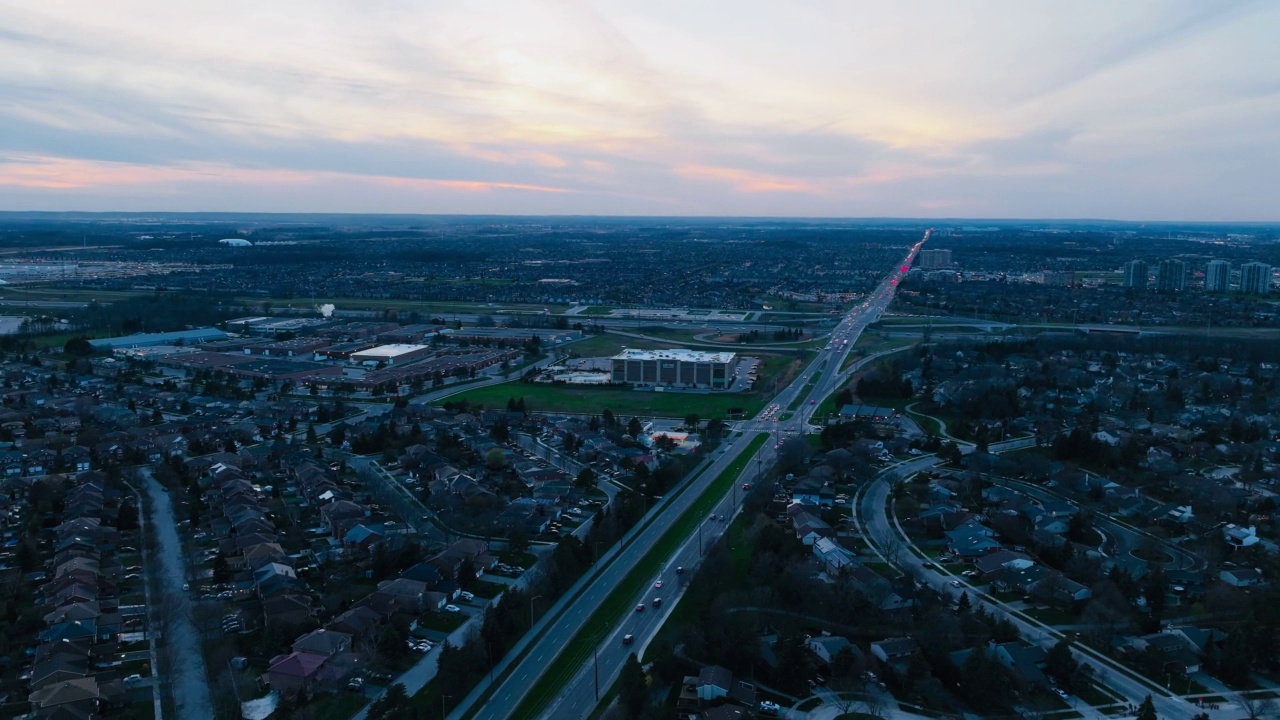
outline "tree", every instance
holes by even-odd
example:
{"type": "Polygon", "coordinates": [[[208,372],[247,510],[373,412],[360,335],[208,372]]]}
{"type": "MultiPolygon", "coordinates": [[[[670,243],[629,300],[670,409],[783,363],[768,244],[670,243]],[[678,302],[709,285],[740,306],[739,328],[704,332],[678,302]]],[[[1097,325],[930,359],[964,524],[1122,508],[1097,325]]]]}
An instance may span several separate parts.
{"type": "Polygon", "coordinates": [[[1272,715],[1275,710],[1274,703],[1269,699],[1259,698],[1242,695],[1240,696],[1242,709],[1246,712],[1246,718],[1249,720],[1257,720],[1272,715]]]}
{"type": "Polygon", "coordinates": [[[504,451],[500,448],[493,448],[486,453],[485,459],[487,468],[491,471],[497,472],[505,468],[507,463],[504,451]]]}
{"type": "Polygon", "coordinates": [[[700,422],[700,416],[696,413],[689,413],[685,419],[685,425],[689,432],[697,432],[700,422]]]}
{"type": "Polygon", "coordinates": [[[627,430],[627,434],[634,438],[638,438],[642,431],[642,425],[638,417],[633,417],[628,421],[627,430]]]}
{"type": "Polygon", "coordinates": [[[404,685],[400,683],[395,683],[379,698],[371,705],[367,715],[372,720],[389,720],[400,715],[396,712],[403,708],[408,699],[407,691],[404,685]]]}
{"type": "Polygon", "coordinates": [[[637,718],[646,703],[648,689],[643,670],[635,654],[631,652],[624,663],[619,680],[619,700],[627,718],[637,718]]]}
{"type": "Polygon", "coordinates": [[[1158,720],[1158,716],[1154,708],[1153,700],[1151,695],[1147,695],[1139,707],[1135,717],[1138,720],[1158,720]]]}
{"type": "Polygon", "coordinates": [[[578,474],[575,480],[575,485],[580,488],[587,489],[594,487],[596,480],[596,474],[594,470],[589,467],[584,467],[578,474]]]}
{"type": "Polygon", "coordinates": [[[1065,687],[1071,687],[1071,681],[1078,668],[1078,663],[1074,658],[1071,648],[1071,641],[1064,638],[1055,644],[1048,652],[1046,658],[1046,670],[1048,674],[1054,677],[1065,687]]]}

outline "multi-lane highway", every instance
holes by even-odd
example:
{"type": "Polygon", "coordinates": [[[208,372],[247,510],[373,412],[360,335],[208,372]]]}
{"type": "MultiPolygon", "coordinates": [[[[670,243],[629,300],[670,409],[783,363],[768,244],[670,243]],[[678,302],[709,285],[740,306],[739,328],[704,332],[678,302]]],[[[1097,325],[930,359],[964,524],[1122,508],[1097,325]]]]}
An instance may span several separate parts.
{"type": "MultiPolygon", "coordinates": [[[[628,654],[641,649],[656,633],[701,556],[702,550],[723,532],[742,500],[741,484],[751,484],[777,456],[775,442],[767,442],[748,461],[744,470],[697,532],[692,533],[663,564],[661,572],[647,582],[645,592],[633,599],[633,611],[596,641],[594,654],[585,658],[576,673],[541,713],[542,718],[583,718],[595,707],[599,691],[614,682],[628,654]]],[[[866,301],[849,312],[832,331],[831,341],[758,417],[738,424],[735,429],[744,433],[725,448],[699,478],[714,479],[740,457],[757,432],[802,433],[818,404],[855,370],[840,370],[863,329],[881,316],[893,298],[894,289],[929,235],[928,231],[866,301]],[[797,410],[788,414],[786,408],[798,402],[797,410]],[[816,382],[810,375],[820,373],[816,382]]],[[[575,634],[585,618],[590,617],[669,526],[659,520],[644,530],[638,539],[618,554],[562,613],[474,715],[479,720],[494,720],[511,717],[548,667],[575,634]]],[[[674,498],[662,512],[668,518],[680,517],[700,494],[701,484],[674,498]]],[[[458,718],[475,702],[477,692],[449,716],[458,718]]]]}

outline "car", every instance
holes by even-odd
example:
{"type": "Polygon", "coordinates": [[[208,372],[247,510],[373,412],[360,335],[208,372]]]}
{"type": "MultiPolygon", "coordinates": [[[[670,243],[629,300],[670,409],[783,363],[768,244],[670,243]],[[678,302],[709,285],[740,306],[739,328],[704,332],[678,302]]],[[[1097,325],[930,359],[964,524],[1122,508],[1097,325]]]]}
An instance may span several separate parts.
{"type": "Polygon", "coordinates": [[[189,591],[190,587],[189,583],[184,583],[182,587],[183,592],[184,591],[189,591]]]}
{"type": "Polygon", "coordinates": [[[956,580],[951,580],[950,583],[951,586],[956,588],[960,588],[962,585],[960,581],[956,580]]]}
{"type": "Polygon", "coordinates": [[[462,610],[458,606],[449,604],[444,607],[445,612],[454,613],[458,613],[462,610]]]}
{"type": "Polygon", "coordinates": [[[684,570],[684,566],[678,566],[676,569],[676,574],[683,574],[684,570]]]}
{"type": "Polygon", "coordinates": [[[630,634],[625,634],[622,640],[624,645],[631,645],[634,640],[634,635],[630,634]]]}
{"type": "Polygon", "coordinates": [[[133,674],[123,678],[123,682],[127,684],[131,684],[136,683],[141,681],[142,679],[141,675],[137,674],[133,674]]]}
{"type": "Polygon", "coordinates": [[[1054,688],[1054,693],[1064,700],[1069,700],[1070,697],[1069,694],[1060,688],[1054,688]]]}
{"type": "Polygon", "coordinates": [[[662,599],[659,597],[655,598],[653,598],[652,603],[655,608],[660,607],[662,603],[662,599]]]}
{"type": "Polygon", "coordinates": [[[811,399],[809,404],[811,405],[815,405],[817,400],[811,399]]]}
{"type": "Polygon", "coordinates": [[[635,612],[643,612],[645,609],[645,605],[643,603],[636,605],[635,612]]]}
{"type": "Polygon", "coordinates": [[[474,601],[475,597],[473,593],[465,591],[460,593],[460,598],[465,601],[469,602],[474,601]]]}
{"type": "Polygon", "coordinates": [[[746,491],[750,489],[750,487],[751,487],[749,483],[746,483],[742,484],[742,490],[746,491]]]}
{"type": "Polygon", "coordinates": [[[761,701],[759,705],[758,709],[761,714],[775,716],[779,714],[781,708],[779,704],[769,701],[761,701]]]}
{"type": "Polygon", "coordinates": [[[654,583],[653,586],[654,589],[661,589],[663,586],[663,581],[659,580],[654,583]]]}

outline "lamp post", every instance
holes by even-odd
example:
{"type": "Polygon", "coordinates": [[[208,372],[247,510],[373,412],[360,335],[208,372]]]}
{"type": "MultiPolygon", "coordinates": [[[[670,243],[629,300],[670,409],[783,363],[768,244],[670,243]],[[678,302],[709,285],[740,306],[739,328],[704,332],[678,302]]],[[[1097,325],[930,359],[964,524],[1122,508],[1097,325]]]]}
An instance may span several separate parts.
{"type": "Polygon", "coordinates": [[[530,598],[530,625],[532,630],[535,621],[534,612],[534,602],[542,597],[542,595],[537,595],[530,598]]]}
{"type": "Polygon", "coordinates": [[[441,716],[442,720],[447,719],[446,704],[446,699],[452,699],[452,696],[441,693],[441,716]]]}

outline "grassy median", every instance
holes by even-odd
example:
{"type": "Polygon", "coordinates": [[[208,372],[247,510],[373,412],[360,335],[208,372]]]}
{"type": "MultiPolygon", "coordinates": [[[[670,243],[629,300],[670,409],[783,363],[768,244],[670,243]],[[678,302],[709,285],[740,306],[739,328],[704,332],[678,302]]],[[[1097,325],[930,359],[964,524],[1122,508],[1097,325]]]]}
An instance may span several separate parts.
{"type": "Polygon", "coordinates": [[[535,718],[583,665],[599,642],[600,638],[626,613],[632,610],[634,598],[648,585],[663,563],[706,517],[731,487],[769,436],[761,432],[750,440],[747,449],[727,468],[708,485],[687,511],[676,520],[605,599],[602,604],[584,623],[513,713],[512,718],[535,718]]]}

